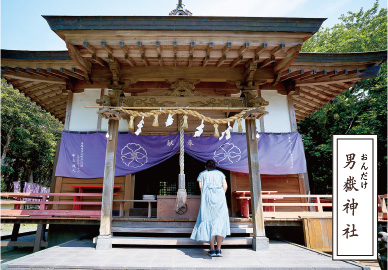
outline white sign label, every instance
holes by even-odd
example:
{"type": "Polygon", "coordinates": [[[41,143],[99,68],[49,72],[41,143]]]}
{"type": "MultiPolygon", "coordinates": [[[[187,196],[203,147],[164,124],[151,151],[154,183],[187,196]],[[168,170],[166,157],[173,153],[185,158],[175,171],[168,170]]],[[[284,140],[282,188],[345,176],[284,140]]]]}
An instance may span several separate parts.
{"type": "Polygon", "coordinates": [[[377,260],[377,175],[377,135],[334,135],[333,138],[333,260],[377,260]]]}

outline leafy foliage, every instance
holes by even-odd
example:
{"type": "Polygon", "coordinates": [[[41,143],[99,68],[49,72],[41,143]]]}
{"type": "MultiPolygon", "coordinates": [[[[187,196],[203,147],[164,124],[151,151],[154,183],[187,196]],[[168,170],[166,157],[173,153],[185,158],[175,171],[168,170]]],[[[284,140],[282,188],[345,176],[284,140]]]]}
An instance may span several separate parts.
{"type": "Polygon", "coordinates": [[[49,180],[51,176],[53,163],[55,155],[56,143],[60,138],[63,127],[62,123],[40,107],[34,103],[27,97],[14,88],[2,79],[1,84],[1,97],[2,103],[1,110],[2,120],[1,125],[2,163],[1,168],[2,180],[7,187],[6,189],[10,190],[12,182],[20,180],[25,181],[33,178],[35,182],[42,184],[49,184],[49,180]]]}
{"type": "MultiPolygon", "coordinates": [[[[378,77],[361,81],[347,91],[343,93],[334,100],[299,123],[298,128],[303,137],[305,148],[312,193],[331,193],[332,187],[332,134],[378,134],[378,194],[385,194],[387,187],[387,86],[387,66],[385,62],[378,77]]],[[[383,50],[387,50],[387,9],[378,9],[378,0],[372,8],[364,12],[362,8],[358,13],[348,12],[348,16],[342,15],[340,18],[341,22],[330,28],[326,28],[321,30],[303,45],[302,51],[309,52],[357,52],[383,50]]]]}

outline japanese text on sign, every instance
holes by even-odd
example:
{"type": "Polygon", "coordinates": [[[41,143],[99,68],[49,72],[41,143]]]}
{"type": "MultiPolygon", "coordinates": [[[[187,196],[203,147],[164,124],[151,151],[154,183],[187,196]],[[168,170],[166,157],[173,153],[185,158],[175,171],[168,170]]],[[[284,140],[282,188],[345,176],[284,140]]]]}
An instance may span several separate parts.
{"type": "Polygon", "coordinates": [[[333,138],[333,259],[353,259],[364,260],[377,259],[377,233],[376,229],[377,219],[377,181],[376,177],[377,167],[377,135],[334,135],[333,138]]]}

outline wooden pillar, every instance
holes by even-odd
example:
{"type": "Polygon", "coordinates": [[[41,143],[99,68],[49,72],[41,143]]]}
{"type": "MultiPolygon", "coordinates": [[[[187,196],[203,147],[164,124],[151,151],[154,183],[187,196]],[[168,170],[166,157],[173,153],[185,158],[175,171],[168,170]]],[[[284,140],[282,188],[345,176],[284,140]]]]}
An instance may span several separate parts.
{"type": "Polygon", "coordinates": [[[100,230],[100,234],[97,238],[96,245],[96,249],[102,250],[112,249],[111,232],[112,213],[113,201],[114,177],[115,171],[116,150],[117,146],[118,131],[119,125],[119,121],[115,119],[110,119],[108,123],[108,134],[106,152],[103,185],[102,205],[101,210],[100,230]]]}
{"type": "Polygon", "coordinates": [[[258,148],[256,134],[256,123],[255,119],[246,119],[245,122],[246,130],[247,148],[248,154],[249,176],[251,196],[252,221],[253,229],[253,239],[252,246],[253,250],[258,251],[263,251],[269,249],[268,240],[265,235],[264,221],[261,188],[261,183],[259,167],[259,163],[258,148]]]}
{"type": "Polygon", "coordinates": [[[34,243],[33,253],[41,250],[42,241],[44,237],[46,226],[46,224],[39,223],[41,224],[38,224],[35,238],[34,243]]]}

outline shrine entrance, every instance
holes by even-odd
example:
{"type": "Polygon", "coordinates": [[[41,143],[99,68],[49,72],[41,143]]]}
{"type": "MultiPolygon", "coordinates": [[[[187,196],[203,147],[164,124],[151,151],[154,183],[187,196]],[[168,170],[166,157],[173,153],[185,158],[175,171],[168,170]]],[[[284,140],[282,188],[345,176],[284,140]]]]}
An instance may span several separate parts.
{"type": "MultiPolygon", "coordinates": [[[[157,165],[135,174],[135,183],[134,200],[142,200],[144,195],[176,195],[178,188],[178,179],[177,175],[179,171],[179,154],[176,155],[157,165]]],[[[197,195],[201,195],[201,194],[197,180],[198,174],[204,170],[204,163],[194,158],[187,154],[185,154],[185,160],[186,190],[188,196],[197,195]]],[[[144,215],[147,209],[145,203],[135,203],[133,208],[130,212],[130,216],[144,215]]],[[[230,171],[218,168],[217,169],[223,172],[226,177],[226,180],[228,184],[228,190],[226,193],[228,208],[231,209],[230,171]]],[[[152,213],[154,217],[156,214],[152,213]]]]}

